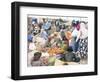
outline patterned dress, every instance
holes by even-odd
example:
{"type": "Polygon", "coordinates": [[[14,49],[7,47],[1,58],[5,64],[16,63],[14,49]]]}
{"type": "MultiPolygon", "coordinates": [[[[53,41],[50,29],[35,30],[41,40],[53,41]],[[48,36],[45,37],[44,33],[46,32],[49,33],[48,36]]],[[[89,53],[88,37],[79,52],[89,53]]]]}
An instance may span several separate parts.
{"type": "Polygon", "coordinates": [[[88,37],[84,39],[80,39],[79,42],[79,46],[78,50],[81,57],[82,58],[87,58],[88,54],[88,37]]]}

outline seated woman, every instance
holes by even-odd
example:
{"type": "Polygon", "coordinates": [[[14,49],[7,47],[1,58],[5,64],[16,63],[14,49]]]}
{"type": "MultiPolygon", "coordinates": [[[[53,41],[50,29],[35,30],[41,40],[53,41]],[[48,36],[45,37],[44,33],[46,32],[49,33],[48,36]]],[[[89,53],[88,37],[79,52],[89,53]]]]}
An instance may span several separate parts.
{"type": "Polygon", "coordinates": [[[48,57],[44,56],[41,56],[44,54],[40,52],[36,52],[35,51],[34,56],[31,61],[31,65],[34,66],[47,66],[48,64],[48,57]]]}
{"type": "Polygon", "coordinates": [[[69,62],[80,62],[80,58],[75,55],[77,54],[73,53],[73,49],[70,47],[68,48],[66,53],[64,53],[64,61],[69,62]]]}
{"type": "Polygon", "coordinates": [[[33,54],[35,55],[34,56],[31,62],[31,65],[34,66],[41,66],[41,63],[40,58],[42,54],[43,53],[37,52],[33,54]]]}

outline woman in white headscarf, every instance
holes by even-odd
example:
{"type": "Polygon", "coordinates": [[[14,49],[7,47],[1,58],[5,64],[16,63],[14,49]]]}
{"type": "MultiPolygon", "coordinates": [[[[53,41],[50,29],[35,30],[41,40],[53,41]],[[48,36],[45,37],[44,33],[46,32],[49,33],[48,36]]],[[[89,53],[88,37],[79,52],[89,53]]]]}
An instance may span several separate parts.
{"type": "Polygon", "coordinates": [[[79,48],[78,50],[81,57],[81,58],[85,59],[83,58],[87,58],[88,52],[87,54],[88,50],[88,28],[86,23],[85,22],[81,22],[80,25],[80,31],[81,35],[80,35],[79,48]]]}

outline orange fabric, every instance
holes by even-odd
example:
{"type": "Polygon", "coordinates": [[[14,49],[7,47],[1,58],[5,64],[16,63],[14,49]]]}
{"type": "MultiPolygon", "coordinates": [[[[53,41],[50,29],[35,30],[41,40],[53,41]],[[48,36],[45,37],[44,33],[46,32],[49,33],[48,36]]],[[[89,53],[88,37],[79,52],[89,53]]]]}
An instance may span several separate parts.
{"type": "Polygon", "coordinates": [[[67,39],[70,40],[72,37],[72,33],[69,31],[68,30],[65,34],[67,39]]]}
{"type": "Polygon", "coordinates": [[[65,51],[63,49],[55,47],[56,48],[52,48],[48,49],[48,51],[49,55],[53,55],[63,53],[65,51]]]}

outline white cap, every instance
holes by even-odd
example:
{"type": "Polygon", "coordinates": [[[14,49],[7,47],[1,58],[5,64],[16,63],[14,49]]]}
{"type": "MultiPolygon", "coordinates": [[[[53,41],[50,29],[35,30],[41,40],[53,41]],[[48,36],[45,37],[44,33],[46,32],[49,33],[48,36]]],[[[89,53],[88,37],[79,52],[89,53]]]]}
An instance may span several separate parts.
{"type": "Polygon", "coordinates": [[[32,24],[35,24],[35,21],[33,21],[32,24]]]}

